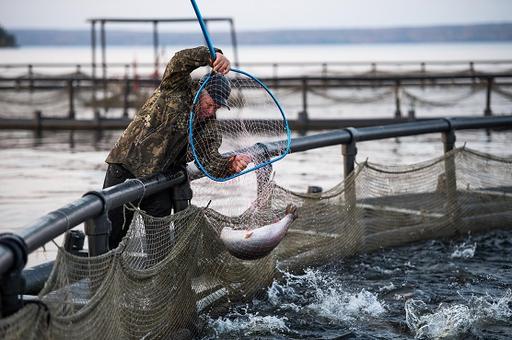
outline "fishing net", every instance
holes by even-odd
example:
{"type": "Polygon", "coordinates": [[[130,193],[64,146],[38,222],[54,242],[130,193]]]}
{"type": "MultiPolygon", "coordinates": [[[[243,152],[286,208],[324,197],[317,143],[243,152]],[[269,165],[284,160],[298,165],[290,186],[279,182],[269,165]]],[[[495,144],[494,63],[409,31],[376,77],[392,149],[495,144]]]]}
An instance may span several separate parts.
{"type": "MultiPolygon", "coordinates": [[[[299,273],[308,267],[325,264],[353,254],[424,240],[512,226],[512,159],[505,159],[463,148],[453,151],[439,158],[413,165],[387,166],[365,162],[360,164],[346,180],[323,192],[307,193],[292,191],[279,186],[270,177],[264,210],[280,218],[284,216],[286,206],[291,203],[298,207],[298,217],[291,225],[285,238],[268,256],[252,261],[240,260],[229,253],[219,236],[224,228],[243,229],[249,228],[246,217],[257,214],[257,205],[251,204],[257,196],[257,177],[254,186],[246,188],[252,195],[240,195],[230,201],[240,201],[241,214],[229,215],[211,207],[192,206],[176,214],[159,218],[149,216],[134,207],[135,216],[126,237],[118,248],[98,257],[78,257],[60,249],[52,272],[39,296],[40,302],[28,304],[15,314],[0,320],[0,337],[7,339],[58,339],[117,338],[137,339],[144,338],[185,338],[201,334],[207,315],[214,316],[224,314],[232,303],[251,300],[281,276],[279,269],[299,273]]],[[[210,192],[218,197],[232,193],[210,192]]],[[[194,186],[206,183],[194,180],[194,186]]]]}
{"type": "Polygon", "coordinates": [[[209,74],[201,78],[199,88],[195,96],[189,119],[189,138],[192,155],[199,169],[209,178],[216,181],[226,181],[266,166],[282,158],[288,153],[290,144],[290,133],[284,111],[275,97],[265,85],[251,75],[239,70],[232,70],[229,77],[218,74],[209,74]],[[237,169],[232,166],[234,158],[238,155],[244,155],[251,163],[246,169],[237,169]],[[267,150],[266,157],[261,158],[263,144],[272,146],[272,150],[267,150]],[[210,109],[211,104],[220,108],[214,112],[210,109]]]}

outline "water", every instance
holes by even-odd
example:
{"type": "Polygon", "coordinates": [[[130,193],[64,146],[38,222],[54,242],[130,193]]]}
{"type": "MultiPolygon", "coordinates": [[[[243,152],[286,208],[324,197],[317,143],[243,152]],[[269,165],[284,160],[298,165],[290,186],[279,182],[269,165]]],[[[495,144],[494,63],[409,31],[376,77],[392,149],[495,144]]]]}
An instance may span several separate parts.
{"type": "MultiPolygon", "coordinates": [[[[345,62],[412,61],[416,62],[441,61],[467,61],[492,60],[510,60],[512,55],[512,42],[474,42],[472,43],[429,43],[407,44],[351,44],[331,45],[327,44],[311,45],[261,45],[255,46],[243,45],[239,46],[239,59],[242,63],[259,62],[267,62],[271,63],[304,61],[309,62],[345,62]]],[[[0,52],[0,64],[9,63],[67,63],[86,64],[91,62],[91,51],[89,47],[78,46],[76,47],[35,47],[3,48],[0,52]]],[[[132,63],[153,63],[153,46],[108,46],[106,56],[107,62],[132,63]]],[[[163,63],[178,50],[192,46],[162,46],[159,53],[163,63]]],[[[229,58],[233,59],[233,52],[229,46],[221,46],[224,53],[229,58]]]]}
{"type": "Polygon", "coordinates": [[[226,315],[206,317],[203,338],[243,339],[408,339],[415,338],[458,339],[463,338],[508,339],[512,331],[512,263],[509,259],[512,254],[512,231],[496,231],[482,235],[472,236],[450,241],[429,241],[360,256],[330,264],[298,274],[283,273],[283,279],[272,284],[259,299],[254,299],[251,303],[232,306],[226,315]]]}

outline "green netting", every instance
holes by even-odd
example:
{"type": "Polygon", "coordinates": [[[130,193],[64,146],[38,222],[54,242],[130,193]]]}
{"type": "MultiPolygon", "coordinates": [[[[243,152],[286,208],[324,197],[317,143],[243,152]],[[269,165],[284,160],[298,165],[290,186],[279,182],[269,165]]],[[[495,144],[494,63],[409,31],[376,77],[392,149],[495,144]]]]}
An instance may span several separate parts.
{"type": "MultiPolygon", "coordinates": [[[[277,269],[298,272],[308,267],[327,263],[354,254],[431,238],[448,237],[458,234],[512,226],[512,161],[466,149],[457,149],[440,158],[409,166],[384,166],[367,162],[360,164],[350,177],[329,190],[318,194],[297,193],[283,188],[271,181],[265,188],[265,209],[259,204],[248,204],[242,213],[229,215],[220,209],[204,208],[193,206],[177,214],[161,218],[154,218],[137,209],[127,236],[118,248],[104,255],[90,258],[74,256],[60,249],[53,271],[40,295],[41,304],[29,304],[17,313],[0,321],[0,337],[7,339],[49,338],[53,339],[124,338],[128,339],[185,338],[201,330],[204,314],[219,315],[232,303],[251,299],[281,276],[277,269]],[[280,245],[266,257],[251,262],[234,258],[226,249],[219,236],[223,228],[244,229],[256,228],[283,216],[286,206],[291,203],[298,207],[299,218],[294,221],[280,245]]],[[[210,191],[205,179],[194,184],[210,191]]],[[[247,203],[254,199],[254,194],[247,197],[247,203]]]]}

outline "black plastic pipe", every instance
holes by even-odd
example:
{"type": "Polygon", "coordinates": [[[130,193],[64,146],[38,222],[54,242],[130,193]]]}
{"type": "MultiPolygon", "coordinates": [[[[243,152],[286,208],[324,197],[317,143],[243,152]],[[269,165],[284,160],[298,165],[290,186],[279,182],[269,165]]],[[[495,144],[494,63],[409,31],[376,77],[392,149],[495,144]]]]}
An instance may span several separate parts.
{"type": "MultiPolygon", "coordinates": [[[[81,198],[38,219],[28,227],[23,229],[19,234],[25,241],[29,253],[37,249],[53,239],[79,224],[101,213],[104,208],[104,202],[97,194],[87,194],[81,198]]],[[[104,196],[109,208],[116,208],[126,203],[136,201],[142,198],[173,186],[186,180],[185,174],[181,172],[172,177],[160,174],[144,180],[140,180],[132,179],[116,186],[99,191],[104,196]]],[[[11,266],[13,262],[13,256],[9,249],[0,245],[0,275],[6,272],[11,266]]]]}

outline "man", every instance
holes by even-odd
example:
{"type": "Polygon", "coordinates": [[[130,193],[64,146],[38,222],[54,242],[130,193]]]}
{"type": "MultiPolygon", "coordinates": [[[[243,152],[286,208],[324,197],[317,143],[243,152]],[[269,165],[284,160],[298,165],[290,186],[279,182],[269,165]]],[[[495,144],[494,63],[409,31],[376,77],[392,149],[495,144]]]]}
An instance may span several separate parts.
{"type": "MultiPolygon", "coordinates": [[[[230,91],[229,81],[223,76],[230,71],[230,61],[218,50],[214,61],[210,61],[210,55],[206,46],[178,51],[168,64],[159,86],[138,112],[114,146],[106,160],[109,165],[105,176],[104,188],[124,182],[127,178],[138,178],[160,173],[172,173],[185,169],[188,150],[188,119],[196,89],[193,85],[190,73],[199,67],[210,65],[215,73],[201,94],[194,110],[197,119],[194,123],[194,134],[200,136],[198,140],[202,145],[196,147],[202,164],[206,165],[208,171],[218,177],[223,177],[244,170],[251,160],[247,155],[237,155],[230,157],[223,157],[218,150],[222,141],[216,126],[215,112],[222,106],[226,106],[230,91]]],[[[192,197],[188,180],[186,184],[144,198],[140,205],[149,215],[159,217],[170,215],[172,208],[176,211],[184,209],[192,197]]],[[[115,248],[125,235],[132,218],[130,211],[123,215],[123,207],[109,211],[112,228],[109,244],[111,249],[115,248]]]]}

